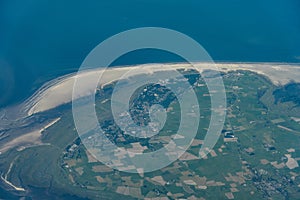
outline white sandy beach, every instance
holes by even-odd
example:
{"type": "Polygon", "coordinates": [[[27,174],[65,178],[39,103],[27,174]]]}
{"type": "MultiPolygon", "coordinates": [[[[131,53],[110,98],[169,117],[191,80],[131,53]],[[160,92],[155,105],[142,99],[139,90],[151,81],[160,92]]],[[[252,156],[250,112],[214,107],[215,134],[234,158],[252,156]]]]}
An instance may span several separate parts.
{"type": "MultiPolygon", "coordinates": [[[[124,74],[130,72],[131,76],[141,74],[147,74],[161,71],[165,71],[181,69],[196,69],[201,72],[204,70],[213,69],[211,70],[217,69],[221,72],[226,72],[238,70],[246,70],[258,73],[259,74],[267,76],[275,85],[281,84],[285,84],[293,80],[300,83],[300,66],[281,63],[218,63],[214,64],[210,63],[193,63],[193,66],[187,63],[171,63],[169,64],[152,64],[132,66],[108,68],[98,82],[98,86],[102,86],[117,80],[123,79],[129,77],[123,77],[124,74]]],[[[29,116],[33,114],[52,109],[56,107],[72,101],[73,86],[76,78],[84,78],[85,84],[80,87],[80,95],[74,96],[74,100],[81,97],[95,92],[95,89],[92,83],[98,80],[100,74],[104,72],[102,67],[97,69],[84,71],[77,74],[73,74],[57,79],[57,82],[53,82],[46,84],[26,102],[25,107],[29,116]]]]}

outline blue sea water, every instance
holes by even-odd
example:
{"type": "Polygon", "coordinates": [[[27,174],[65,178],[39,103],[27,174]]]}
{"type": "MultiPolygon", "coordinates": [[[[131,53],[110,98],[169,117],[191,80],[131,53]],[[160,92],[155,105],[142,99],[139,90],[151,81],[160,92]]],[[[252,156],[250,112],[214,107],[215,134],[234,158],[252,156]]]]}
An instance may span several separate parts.
{"type": "MultiPolygon", "coordinates": [[[[279,0],[268,1],[254,0],[235,0],[227,1],[213,0],[209,1],[193,0],[180,1],[168,0],[148,0],[72,1],[68,0],[64,1],[28,0],[19,1],[13,0],[0,0],[0,107],[14,104],[23,100],[32,94],[34,90],[46,81],[61,75],[76,71],[87,54],[100,42],[113,35],[128,29],[147,26],[163,27],[173,29],[186,34],[198,41],[216,61],[261,62],[300,62],[300,0],[289,0],[285,1],[279,0]]],[[[182,60],[174,55],[157,51],[147,50],[129,54],[116,61],[115,65],[126,65],[153,62],[176,62],[182,60]]]]}

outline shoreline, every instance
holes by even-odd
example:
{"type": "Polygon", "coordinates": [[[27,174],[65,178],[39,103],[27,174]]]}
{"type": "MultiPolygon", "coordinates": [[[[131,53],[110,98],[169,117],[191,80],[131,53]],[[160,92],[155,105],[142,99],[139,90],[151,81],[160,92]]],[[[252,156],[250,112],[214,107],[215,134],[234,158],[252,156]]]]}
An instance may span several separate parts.
{"type": "MultiPolygon", "coordinates": [[[[192,67],[190,63],[183,62],[181,63],[155,63],[136,65],[121,66],[109,67],[108,69],[102,68],[88,69],[80,72],[70,73],[47,82],[30,97],[25,101],[24,106],[25,112],[28,116],[45,111],[49,110],[72,101],[73,84],[74,84],[76,78],[87,78],[87,82],[96,78],[95,73],[103,73],[112,72],[109,78],[105,77],[105,80],[100,80],[98,86],[103,86],[120,79],[123,79],[122,75],[132,70],[136,70],[135,75],[151,73],[161,71],[184,69],[188,69],[207,70],[211,69],[212,70],[216,69],[220,72],[224,72],[226,73],[231,71],[242,70],[251,71],[268,77],[274,85],[285,84],[292,80],[300,83],[300,76],[297,77],[297,74],[300,74],[300,63],[249,63],[238,62],[232,63],[227,62],[211,63],[193,63],[192,67]]],[[[89,86],[85,86],[82,90],[82,94],[93,92],[89,86]]]]}
{"type": "Polygon", "coordinates": [[[2,173],[0,177],[1,177],[1,178],[4,182],[5,183],[9,186],[13,188],[14,190],[19,191],[25,192],[26,190],[22,187],[15,186],[14,184],[9,181],[7,177],[8,177],[9,173],[10,173],[14,163],[14,160],[12,163],[11,162],[8,170],[4,176],[3,178],[2,173]]]}
{"type": "Polygon", "coordinates": [[[6,153],[7,151],[16,147],[18,147],[17,151],[22,151],[27,148],[34,146],[43,145],[47,145],[47,143],[43,143],[41,140],[42,133],[47,129],[57,123],[61,118],[59,117],[57,118],[52,120],[47,123],[44,123],[42,127],[38,128],[20,135],[14,137],[14,138],[7,142],[0,148],[0,153],[6,153]]]}

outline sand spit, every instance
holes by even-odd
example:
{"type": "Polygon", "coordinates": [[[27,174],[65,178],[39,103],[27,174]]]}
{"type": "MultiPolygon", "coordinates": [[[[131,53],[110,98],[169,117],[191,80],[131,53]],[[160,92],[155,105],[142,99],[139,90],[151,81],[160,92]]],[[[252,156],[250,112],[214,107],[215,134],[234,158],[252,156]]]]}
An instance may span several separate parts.
{"type": "Polygon", "coordinates": [[[21,151],[28,147],[38,145],[42,145],[41,136],[42,132],[48,128],[53,125],[61,119],[59,118],[57,118],[47,124],[43,127],[41,129],[32,131],[21,135],[15,138],[4,145],[0,148],[0,153],[3,153],[10,149],[14,148],[15,147],[19,147],[17,151],[21,151]]]}
{"type": "Polygon", "coordinates": [[[187,63],[171,63],[169,64],[151,64],[134,66],[109,68],[104,72],[102,68],[84,71],[79,74],[71,74],[57,79],[46,84],[30,98],[25,103],[25,108],[28,116],[37,113],[52,109],[56,107],[72,101],[73,86],[76,78],[85,78],[85,84],[80,87],[81,94],[73,98],[76,99],[94,92],[95,90],[91,83],[99,79],[99,74],[104,73],[100,80],[98,81],[99,86],[102,86],[117,80],[124,79],[124,75],[130,71],[131,76],[141,74],[149,74],[160,71],[167,71],[181,69],[192,69],[196,67],[198,71],[213,69],[217,69],[222,72],[226,72],[240,70],[245,70],[255,72],[259,74],[267,76],[275,85],[285,84],[293,80],[300,83],[300,65],[296,65],[279,63],[219,63],[215,64],[209,63],[194,63],[193,66],[187,63]]]}
{"type": "Polygon", "coordinates": [[[26,190],[24,188],[18,187],[14,185],[10,182],[1,176],[1,178],[7,185],[11,186],[14,190],[19,191],[25,192],[24,191],[26,190]]]}
{"type": "Polygon", "coordinates": [[[8,176],[11,171],[12,167],[13,167],[14,161],[10,164],[10,166],[7,172],[3,178],[1,174],[1,178],[4,182],[15,190],[17,191],[21,191],[24,192],[25,190],[24,188],[16,186],[8,180],[8,176]]]}

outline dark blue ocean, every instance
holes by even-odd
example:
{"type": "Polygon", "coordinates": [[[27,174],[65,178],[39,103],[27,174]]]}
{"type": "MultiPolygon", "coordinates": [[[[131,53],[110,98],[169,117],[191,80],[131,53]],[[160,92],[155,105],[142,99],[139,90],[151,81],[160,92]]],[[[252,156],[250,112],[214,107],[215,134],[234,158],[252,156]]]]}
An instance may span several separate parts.
{"type": "MultiPolygon", "coordinates": [[[[0,0],[0,107],[15,104],[30,96],[37,88],[47,81],[61,75],[76,71],[87,54],[99,43],[109,37],[122,31],[133,28],[148,26],[162,27],[176,30],[186,34],[198,41],[209,53],[215,61],[256,62],[300,62],[300,0],[274,0],[270,1],[252,0],[209,1],[193,0],[178,1],[170,0],[130,0],[65,1],[25,0],[21,1],[11,0],[0,0]]],[[[164,52],[146,50],[128,54],[116,61],[114,65],[125,65],[154,62],[175,62],[182,61],[179,57],[164,52]]]]}

